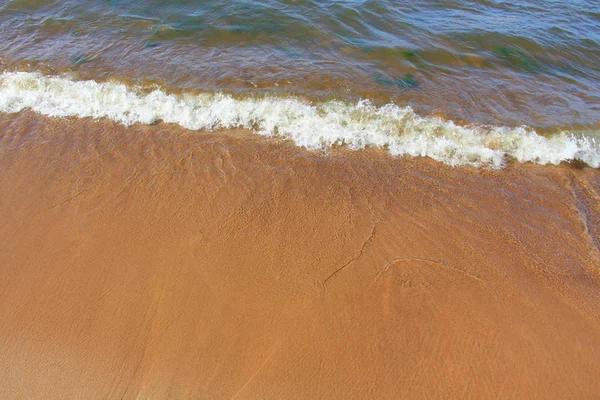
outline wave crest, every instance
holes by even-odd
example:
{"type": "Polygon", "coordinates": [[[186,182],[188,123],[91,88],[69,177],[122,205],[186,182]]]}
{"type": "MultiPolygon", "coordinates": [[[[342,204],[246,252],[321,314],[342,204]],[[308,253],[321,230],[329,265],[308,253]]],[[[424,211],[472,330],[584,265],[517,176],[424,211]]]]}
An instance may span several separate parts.
{"type": "Polygon", "coordinates": [[[343,145],[353,149],[362,149],[370,146],[383,148],[393,155],[426,156],[453,166],[466,165],[502,168],[509,156],[523,163],[558,164],[563,161],[579,160],[595,168],[600,167],[600,146],[593,138],[581,137],[565,132],[547,138],[526,127],[515,128],[478,126],[465,127],[433,117],[420,117],[409,107],[401,107],[393,104],[377,107],[366,100],[350,105],[336,101],[314,104],[295,98],[278,98],[272,97],[237,99],[222,93],[207,93],[195,95],[173,95],[158,89],[145,94],[123,84],[73,80],[64,77],[50,76],[27,72],[6,72],[0,75],[0,112],[15,113],[28,108],[45,115],[108,118],[129,125],[137,123],[148,124],[160,121],[177,124],[190,130],[240,128],[246,128],[265,136],[278,136],[292,140],[298,145],[313,149],[324,150],[333,145],[343,145]]]}

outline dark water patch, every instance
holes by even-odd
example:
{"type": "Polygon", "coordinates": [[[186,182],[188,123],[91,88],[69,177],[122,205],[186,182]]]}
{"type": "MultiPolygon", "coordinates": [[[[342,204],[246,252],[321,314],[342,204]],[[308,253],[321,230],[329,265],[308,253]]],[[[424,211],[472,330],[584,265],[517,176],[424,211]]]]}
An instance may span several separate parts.
{"type": "Polygon", "coordinates": [[[79,66],[83,64],[90,63],[96,60],[96,56],[83,54],[76,54],[70,58],[71,63],[75,66],[79,66]]]}
{"type": "Polygon", "coordinates": [[[500,46],[495,48],[493,52],[496,56],[500,58],[513,67],[520,70],[532,73],[542,72],[542,68],[541,64],[528,55],[523,51],[519,49],[508,47],[500,46]]]}
{"type": "Polygon", "coordinates": [[[412,73],[407,73],[402,76],[402,77],[393,79],[398,87],[410,89],[416,88],[420,85],[412,73]]]}
{"type": "Polygon", "coordinates": [[[146,48],[150,48],[157,47],[161,44],[160,43],[159,41],[151,40],[146,40],[144,43],[144,47],[146,48]]]}
{"type": "Polygon", "coordinates": [[[397,87],[403,89],[414,89],[419,87],[419,83],[416,78],[412,73],[408,72],[398,77],[391,77],[386,75],[380,74],[373,74],[372,78],[374,82],[378,85],[390,87],[397,87]]]}

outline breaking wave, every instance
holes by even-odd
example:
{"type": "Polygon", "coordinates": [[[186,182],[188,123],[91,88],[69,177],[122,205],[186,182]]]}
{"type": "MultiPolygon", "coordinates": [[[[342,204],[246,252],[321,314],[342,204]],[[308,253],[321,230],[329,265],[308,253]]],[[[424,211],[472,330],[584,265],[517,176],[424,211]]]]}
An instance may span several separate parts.
{"type": "Polygon", "coordinates": [[[234,128],[247,128],[260,135],[281,137],[292,140],[298,145],[313,149],[325,150],[332,145],[343,145],[354,150],[372,147],[383,148],[393,155],[426,156],[453,166],[466,165],[502,168],[510,157],[519,161],[543,164],[558,164],[563,161],[578,160],[596,168],[600,167],[600,147],[595,139],[564,132],[550,137],[545,137],[526,127],[461,126],[435,117],[420,117],[411,108],[389,104],[378,108],[366,100],[351,104],[335,101],[312,103],[296,98],[263,97],[259,98],[235,98],[226,94],[214,93],[174,95],[157,89],[149,93],[120,83],[99,83],[91,80],[79,81],[66,77],[50,76],[26,72],[5,72],[0,75],[0,112],[15,113],[25,109],[31,109],[44,115],[60,117],[68,116],[106,118],[128,125],[137,123],[148,124],[158,121],[177,124],[191,130],[208,130],[234,128]]]}

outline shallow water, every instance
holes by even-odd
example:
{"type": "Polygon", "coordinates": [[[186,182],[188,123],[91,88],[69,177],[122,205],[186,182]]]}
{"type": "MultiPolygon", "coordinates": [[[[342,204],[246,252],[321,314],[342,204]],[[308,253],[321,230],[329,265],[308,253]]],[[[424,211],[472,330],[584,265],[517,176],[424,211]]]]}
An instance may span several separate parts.
{"type": "Polygon", "coordinates": [[[547,136],[565,131],[596,138],[600,129],[600,3],[587,1],[476,1],[336,1],[276,0],[254,1],[43,1],[17,0],[0,5],[0,55],[3,70],[38,72],[53,75],[70,72],[70,79],[115,80],[133,85],[157,83],[168,92],[224,92],[245,96],[301,97],[317,103],[334,99],[355,103],[366,98],[376,105],[393,104],[414,109],[420,116],[437,116],[463,124],[489,124],[513,128],[526,125],[547,136]]]}

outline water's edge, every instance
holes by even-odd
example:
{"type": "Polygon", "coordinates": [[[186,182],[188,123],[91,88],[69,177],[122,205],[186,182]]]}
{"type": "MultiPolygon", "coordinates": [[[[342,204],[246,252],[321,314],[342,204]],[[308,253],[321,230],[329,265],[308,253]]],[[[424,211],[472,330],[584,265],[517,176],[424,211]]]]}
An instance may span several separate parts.
{"type": "Polygon", "coordinates": [[[502,168],[510,157],[520,162],[544,164],[558,164],[564,161],[578,160],[596,168],[600,167],[600,145],[595,139],[569,132],[560,132],[548,137],[537,134],[534,130],[526,127],[513,128],[498,126],[463,126],[434,117],[421,117],[410,108],[389,104],[378,108],[365,99],[352,105],[335,101],[313,103],[297,98],[281,98],[268,96],[239,98],[220,93],[187,94],[177,95],[158,89],[148,92],[119,83],[74,80],[63,76],[50,76],[29,72],[5,72],[0,75],[0,112],[15,113],[28,108],[47,116],[107,118],[128,125],[137,123],[150,124],[159,121],[174,123],[191,130],[203,130],[245,128],[263,136],[277,136],[294,141],[297,145],[313,149],[324,150],[331,146],[342,145],[352,149],[371,147],[383,148],[394,156],[426,156],[453,166],[467,165],[502,168]]]}

